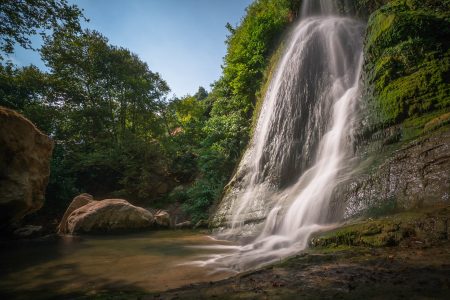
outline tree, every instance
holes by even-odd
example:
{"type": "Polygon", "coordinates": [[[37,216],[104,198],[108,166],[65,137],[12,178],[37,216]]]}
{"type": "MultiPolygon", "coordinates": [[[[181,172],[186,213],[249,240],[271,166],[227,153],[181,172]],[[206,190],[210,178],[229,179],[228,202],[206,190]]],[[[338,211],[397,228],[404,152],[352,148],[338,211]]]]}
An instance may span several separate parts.
{"type": "Polygon", "coordinates": [[[200,101],[206,99],[208,96],[208,92],[205,90],[206,89],[200,86],[197,92],[194,96],[196,99],[200,101]]]}
{"type": "Polygon", "coordinates": [[[49,39],[42,48],[42,57],[51,71],[50,77],[56,87],[53,101],[59,101],[63,99],[64,105],[72,112],[80,140],[89,143],[103,138],[115,140],[121,142],[129,131],[136,135],[149,138],[159,136],[164,132],[158,112],[158,101],[168,93],[169,89],[166,82],[160,78],[159,74],[150,71],[147,65],[127,49],[109,45],[107,39],[98,32],[86,30],[80,34],[73,35],[70,31],[61,30],[55,33],[53,37],[49,39]]]}
{"type": "Polygon", "coordinates": [[[10,55],[14,50],[14,46],[16,43],[27,49],[32,49],[30,36],[37,34],[43,36],[47,36],[49,31],[56,30],[62,27],[69,28],[73,31],[80,31],[80,26],[79,22],[80,18],[84,18],[82,11],[75,5],[69,5],[66,0],[0,0],[0,50],[10,55]]]}
{"type": "Polygon", "coordinates": [[[178,99],[174,99],[168,104],[167,108],[170,113],[171,127],[171,135],[166,145],[166,149],[170,162],[170,171],[180,183],[192,183],[198,174],[198,167],[197,163],[200,153],[201,143],[204,138],[203,126],[206,120],[205,113],[206,104],[194,96],[188,96],[178,99]]]}
{"type": "MultiPolygon", "coordinates": [[[[163,118],[160,113],[160,106],[169,91],[167,84],[158,73],[152,72],[145,63],[127,49],[110,45],[106,37],[95,31],[86,30],[77,34],[63,28],[54,33],[52,37],[47,39],[41,50],[42,56],[50,71],[47,76],[50,87],[44,99],[51,106],[57,107],[61,111],[60,118],[54,122],[58,125],[53,134],[58,148],[65,150],[57,152],[62,155],[53,169],[63,172],[65,177],[74,178],[73,182],[78,190],[90,192],[97,195],[121,196],[131,200],[149,201],[159,195],[154,193],[155,185],[162,181],[167,174],[166,160],[163,153],[161,141],[165,139],[166,133],[163,118]]],[[[50,180],[50,184],[59,182],[50,180]]]]}

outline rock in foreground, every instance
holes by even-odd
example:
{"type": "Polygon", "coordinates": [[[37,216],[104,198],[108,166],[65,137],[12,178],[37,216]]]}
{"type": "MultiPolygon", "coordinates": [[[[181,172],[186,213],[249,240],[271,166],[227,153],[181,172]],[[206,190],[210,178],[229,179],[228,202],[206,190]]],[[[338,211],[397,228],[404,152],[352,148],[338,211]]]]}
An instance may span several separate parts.
{"type": "Polygon", "coordinates": [[[42,133],[28,120],[21,115],[11,110],[0,107],[0,224],[7,225],[19,220],[27,214],[34,212],[41,208],[44,202],[44,194],[48,182],[50,171],[49,164],[53,148],[53,143],[50,138],[42,133]]]}
{"type": "Polygon", "coordinates": [[[153,215],[148,211],[140,207],[132,205],[127,201],[122,199],[108,199],[96,201],[88,197],[88,194],[84,194],[75,197],[71,204],[68,208],[59,226],[59,233],[64,234],[97,233],[109,233],[132,230],[144,229],[152,227],[155,221],[153,215]]]}

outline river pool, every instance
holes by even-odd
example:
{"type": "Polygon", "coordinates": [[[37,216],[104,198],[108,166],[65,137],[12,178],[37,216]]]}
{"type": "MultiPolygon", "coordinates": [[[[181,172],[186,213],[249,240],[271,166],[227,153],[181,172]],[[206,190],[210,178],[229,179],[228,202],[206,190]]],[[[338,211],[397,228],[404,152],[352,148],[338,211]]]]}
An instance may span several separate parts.
{"type": "MultiPolygon", "coordinates": [[[[192,231],[155,231],[146,233],[106,236],[88,236],[76,237],[66,236],[50,241],[29,241],[3,242],[0,249],[0,295],[16,298],[46,298],[56,296],[94,295],[106,291],[138,291],[151,292],[171,289],[194,283],[219,280],[231,276],[230,272],[215,272],[211,269],[185,264],[197,260],[219,250],[198,249],[194,246],[218,245],[217,241],[213,240],[205,234],[192,231]]],[[[226,241],[220,244],[227,245],[226,241]]]]}

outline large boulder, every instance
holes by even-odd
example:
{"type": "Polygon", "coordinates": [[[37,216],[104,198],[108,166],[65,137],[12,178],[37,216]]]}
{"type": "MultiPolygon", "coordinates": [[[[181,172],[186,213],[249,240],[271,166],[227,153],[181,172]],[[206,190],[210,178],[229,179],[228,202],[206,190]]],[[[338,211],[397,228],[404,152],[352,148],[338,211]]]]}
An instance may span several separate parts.
{"type": "Polygon", "coordinates": [[[68,232],[68,222],[67,222],[69,217],[74,211],[83,206],[94,201],[93,196],[89,194],[85,193],[79,195],[74,198],[64,214],[62,219],[58,227],[58,233],[63,234],[68,232]]]}
{"type": "Polygon", "coordinates": [[[44,196],[50,173],[50,169],[49,165],[53,147],[53,143],[50,138],[39,131],[31,122],[21,115],[13,111],[0,106],[0,223],[4,226],[19,220],[27,214],[31,213],[41,208],[44,202],[44,196]]]}
{"type": "Polygon", "coordinates": [[[143,229],[152,227],[155,221],[152,213],[143,208],[131,205],[128,201],[121,199],[107,199],[99,201],[95,201],[86,193],[74,198],[74,199],[65,214],[59,227],[59,233],[63,234],[96,233],[109,233],[133,230],[143,229]]]}

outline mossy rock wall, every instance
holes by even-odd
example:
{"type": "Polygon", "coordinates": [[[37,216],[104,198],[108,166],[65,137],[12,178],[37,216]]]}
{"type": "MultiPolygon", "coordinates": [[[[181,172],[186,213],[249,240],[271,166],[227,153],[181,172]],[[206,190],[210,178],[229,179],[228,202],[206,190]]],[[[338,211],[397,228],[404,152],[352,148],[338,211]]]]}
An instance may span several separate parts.
{"type": "Polygon", "coordinates": [[[383,6],[370,16],[365,40],[364,89],[362,105],[362,110],[364,118],[363,125],[366,134],[394,125],[399,124],[408,119],[419,117],[427,113],[448,108],[450,103],[450,1],[420,1],[416,0],[402,1],[392,1],[383,6]]]}
{"type": "Polygon", "coordinates": [[[325,233],[318,233],[310,240],[310,246],[314,248],[334,248],[339,249],[343,246],[376,247],[388,247],[401,245],[405,247],[411,246],[411,243],[418,244],[428,247],[434,245],[438,245],[445,241],[449,240],[450,222],[449,224],[450,210],[450,206],[446,205],[442,205],[434,208],[427,208],[420,210],[414,210],[404,213],[390,215],[390,216],[356,222],[325,233]]]}
{"type": "Polygon", "coordinates": [[[351,180],[340,187],[336,197],[334,211],[339,211],[347,218],[364,215],[381,215],[395,211],[413,208],[449,200],[450,188],[450,158],[448,154],[450,147],[450,76],[450,1],[420,0],[388,0],[372,1],[358,0],[355,5],[358,13],[365,8],[370,14],[364,44],[363,87],[360,111],[361,117],[358,127],[357,151],[360,161],[356,174],[351,180]]]}

